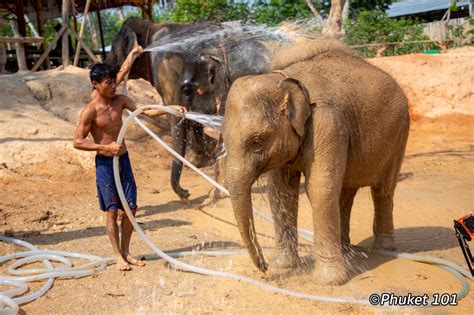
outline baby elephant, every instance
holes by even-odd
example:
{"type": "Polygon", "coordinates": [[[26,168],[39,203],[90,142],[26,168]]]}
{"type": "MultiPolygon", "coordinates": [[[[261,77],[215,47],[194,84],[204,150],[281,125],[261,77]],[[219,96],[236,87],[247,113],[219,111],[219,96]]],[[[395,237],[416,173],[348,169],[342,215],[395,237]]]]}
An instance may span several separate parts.
{"type": "Polygon", "coordinates": [[[297,242],[297,226],[298,196],[301,172],[305,177],[305,189],[313,209],[313,226],[315,233],[315,272],[321,284],[338,285],[347,282],[350,276],[343,260],[343,246],[349,244],[349,220],[354,197],[359,187],[371,186],[375,212],[373,231],[375,236],[374,247],[394,250],[393,197],[407,142],[410,121],[406,97],[398,85],[388,74],[357,57],[346,48],[335,48],[289,66],[277,73],[243,77],[234,82],[227,100],[223,136],[227,153],[226,178],[236,219],[244,243],[254,264],[264,273],[268,268],[256,237],[251,200],[251,186],[263,172],[268,172],[270,204],[275,224],[276,243],[275,262],[279,267],[294,267],[298,261],[297,242]]]}

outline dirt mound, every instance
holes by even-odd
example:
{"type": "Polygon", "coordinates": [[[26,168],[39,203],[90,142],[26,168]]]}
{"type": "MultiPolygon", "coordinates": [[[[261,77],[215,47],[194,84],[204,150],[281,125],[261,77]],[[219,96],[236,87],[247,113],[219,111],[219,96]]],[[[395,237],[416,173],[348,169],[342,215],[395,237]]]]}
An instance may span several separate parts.
{"type": "MultiPolygon", "coordinates": [[[[80,111],[90,100],[90,95],[92,88],[89,77],[89,70],[70,66],[62,71],[54,70],[30,73],[21,76],[34,98],[47,110],[64,120],[74,123],[78,121],[80,111]]],[[[157,104],[161,103],[161,98],[154,88],[146,80],[130,80],[127,84],[127,94],[138,103],[149,104],[157,104]]],[[[123,84],[116,89],[121,93],[123,84]]]]}
{"type": "Polygon", "coordinates": [[[474,47],[465,47],[454,49],[445,54],[416,54],[400,56],[369,59],[369,62],[381,68],[394,77],[407,95],[413,119],[425,116],[431,118],[452,114],[474,115],[474,47]]]}
{"type": "MultiPolygon", "coordinates": [[[[91,86],[87,70],[71,66],[62,71],[56,70],[0,76],[0,94],[2,99],[0,106],[2,112],[0,134],[0,163],[3,167],[3,171],[0,170],[0,176],[8,176],[4,169],[13,170],[34,165],[52,159],[59,164],[79,165],[88,169],[92,164],[93,155],[73,149],[71,140],[74,134],[75,127],[82,109],[90,100],[91,86]]],[[[129,80],[127,89],[128,95],[138,102],[145,104],[152,104],[161,103],[161,99],[155,89],[147,82],[143,80],[129,80]]],[[[142,137],[146,134],[137,127],[133,127],[128,135],[133,138],[142,137]]],[[[160,127],[166,129],[169,125],[166,120],[161,120],[160,127]]]]}

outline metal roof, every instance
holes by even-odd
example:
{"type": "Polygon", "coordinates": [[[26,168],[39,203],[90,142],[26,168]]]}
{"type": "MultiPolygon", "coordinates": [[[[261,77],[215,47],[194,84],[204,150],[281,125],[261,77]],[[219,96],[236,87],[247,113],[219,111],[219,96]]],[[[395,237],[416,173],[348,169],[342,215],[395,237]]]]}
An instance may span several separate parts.
{"type": "MultiPolygon", "coordinates": [[[[403,0],[398,2],[392,3],[386,11],[389,17],[394,17],[411,15],[415,15],[421,13],[442,10],[447,10],[450,5],[450,0],[403,0]]],[[[457,2],[457,6],[460,7],[467,5],[474,2],[473,0],[468,1],[461,1],[457,2]]]]}

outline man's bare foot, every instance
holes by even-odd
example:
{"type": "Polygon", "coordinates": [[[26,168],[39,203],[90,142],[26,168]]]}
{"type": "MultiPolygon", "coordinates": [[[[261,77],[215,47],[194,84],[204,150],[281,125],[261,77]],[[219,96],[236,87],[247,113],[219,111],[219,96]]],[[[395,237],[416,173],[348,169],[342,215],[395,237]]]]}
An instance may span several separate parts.
{"type": "Polygon", "coordinates": [[[117,270],[122,271],[127,271],[131,270],[129,263],[120,256],[119,258],[116,258],[116,266],[117,270]]]}
{"type": "Polygon", "coordinates": [[[126,261],[131,264],[137,266],[141,267],[145,266],[145,263],[141,260],[136,259],[132,256],[131,255],[127,255],[126,257],[126,261]]]}

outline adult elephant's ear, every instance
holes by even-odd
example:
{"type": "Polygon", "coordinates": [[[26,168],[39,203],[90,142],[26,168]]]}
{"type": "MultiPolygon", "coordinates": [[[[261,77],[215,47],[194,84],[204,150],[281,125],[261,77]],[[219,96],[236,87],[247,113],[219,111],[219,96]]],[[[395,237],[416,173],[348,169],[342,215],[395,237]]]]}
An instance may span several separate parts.
{"type": "MultiPolygon", "coordinates": [[[[125,46],[127,54],[127,56],[129,52],[138,45],[138,42],[136,33],[133,31],[129,30],[126,34],[125,43],[124,47],[125,46]]],[[[142,48],[147,48],[145,47],[144,47],[142,48]]]]}
{"type": "Polygon", "coordinates": [[[305,130],[305,125],[307,120],[311,114],[309,98],[308,92],[301,82],[292,78],[284,78],[278,84],[279,89],[284,93],[283,102],[280,109],[283,110],[287,110],[289,120],[292,127],[300,137],[303,137],[305,130]]]}

